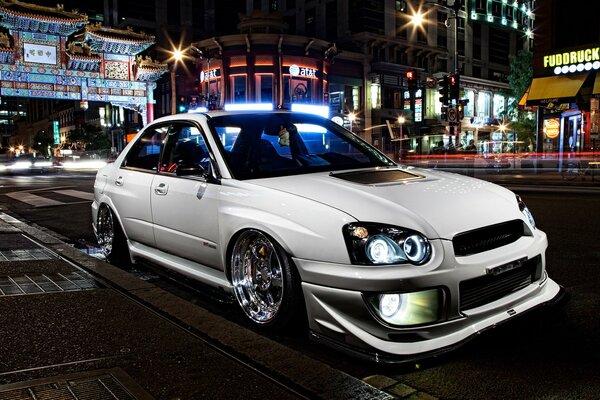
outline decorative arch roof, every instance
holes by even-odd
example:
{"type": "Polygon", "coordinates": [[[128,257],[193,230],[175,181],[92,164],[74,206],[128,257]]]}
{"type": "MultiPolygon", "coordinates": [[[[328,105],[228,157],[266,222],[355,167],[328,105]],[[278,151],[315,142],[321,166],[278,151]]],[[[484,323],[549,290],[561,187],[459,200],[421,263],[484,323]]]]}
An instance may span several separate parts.
{"type": "Polygon", "coordinates": [[[69,35],[81,29],[88,24],[88,19],[87,15],[74,11],[69,12],[64,10],[64,6],[49,7],[26,3],[16,0],[0,0],[0,26],[10,29],[14,29],[45,33],[51,33],[65,35],[69,35]]]}
{"type": "Polygon", "coordinates": [[[122,29],[107,27],[99,24],[87,25],[81,39],[82,39],[89,45],[91,49],[95,51],[116,54],[136,55],[143,51],[154,44],[155,37],[142,32],[135,32],[132,28],[122,29]]]}

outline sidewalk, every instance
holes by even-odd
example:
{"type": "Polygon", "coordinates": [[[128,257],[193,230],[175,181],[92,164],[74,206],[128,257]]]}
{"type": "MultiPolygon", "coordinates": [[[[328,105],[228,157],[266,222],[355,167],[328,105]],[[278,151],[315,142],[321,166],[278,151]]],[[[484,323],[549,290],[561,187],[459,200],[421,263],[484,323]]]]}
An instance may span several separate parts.
{"type": "Polygon", "coordinates": [[[393,397],[363,382],[226,320],[175,296],[109,264],[86,255],[45,233],[0,212],[0,355],[0,398],[21,399],[171,399],[285,399],[292,398],[387,399],[393,397]]]}

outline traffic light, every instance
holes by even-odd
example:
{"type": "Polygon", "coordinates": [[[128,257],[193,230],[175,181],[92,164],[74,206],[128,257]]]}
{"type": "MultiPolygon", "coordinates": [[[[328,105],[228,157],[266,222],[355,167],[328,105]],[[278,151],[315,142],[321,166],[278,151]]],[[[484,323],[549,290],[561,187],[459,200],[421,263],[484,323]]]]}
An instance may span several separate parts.
{"type": "Polygon", "coordinates": [[[448,107],[447,105],[443,105],[441,108],[441,120],[443,121],[447,121],[448,119],[448,107]]]}
{"type": "Polygon", "coordinates": [[[412,70],[408,70],[406,73],[406,77],[409,90],[411,92],[416,90],[417,86],[417,76],[416,71],[412,70]]]}
{"type": "Polygon", "coordinates": [[[449,78],[446,74],[446,76],[442,76],[444,77],[438,81],[440,98],[439,97],[440,102],[444,105],[448,105],[449,103],[449,78]]]}
{"type": "Polygon", "coordinates": [[[183,113],[187,112],[188,108],[188,105],[185,96],[179,96],[177,100],[177,109],[178,113],[183,113]]]}
{"type": "Polygon", "coordinates": [[[459,97],[460,97],[460,93],[459,86],[460,86],[459,79],[459,74],[451,74],[448,76],[449,84],[449,97],[451,101],[454,100],[458,103],[459,97]]]}

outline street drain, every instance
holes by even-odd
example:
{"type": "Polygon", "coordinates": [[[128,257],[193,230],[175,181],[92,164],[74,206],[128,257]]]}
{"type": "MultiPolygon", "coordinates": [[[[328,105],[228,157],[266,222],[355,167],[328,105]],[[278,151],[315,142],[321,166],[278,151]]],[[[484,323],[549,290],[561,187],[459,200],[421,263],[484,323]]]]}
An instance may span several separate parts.
{"type": "Polygon", "coordinates": [[[5,261],[23,261],[44,260],[55,259],[56,257],[53,253],[46,249],[42,248],[38,248],[36,249],[28,249],[16,250],[0,251],[0,262],[5,261]]]}
{"type": "Polygon", "coordinates": [[[74,271],[72,272],[63,274],[59,273],[49,274],[29,274],[17,276],[0,276],[0,296],[8,296],[34,294],[78,291],[95,289],[100,287],[99,283],[85,273],[74,271]]]}
{"type": "Polygon", "coordinates": [[[0,400],[38,400],[42,399],[61,400],[143,400],[153,399],[142,389],[123,371],[117,368],[109,371],[95,371],[66,376],[50,378],[8,385],[0,387],[0,400]]]}

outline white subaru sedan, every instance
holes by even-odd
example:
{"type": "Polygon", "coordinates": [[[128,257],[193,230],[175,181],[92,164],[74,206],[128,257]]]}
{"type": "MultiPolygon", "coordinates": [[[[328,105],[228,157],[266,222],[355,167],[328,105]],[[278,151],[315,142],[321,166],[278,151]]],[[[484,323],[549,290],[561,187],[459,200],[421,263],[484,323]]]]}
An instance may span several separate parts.
{"type": "Polygon", "coordinates": [[[312,338],[379,361],[405,360],[427,356],[453,348],[475,334],[559,297],[561,289],[545,272],[546,235],[536,227],[534,219],[522,200],[510,191],[493,184],[463,176],[398,165],[370,145],[332,121],[314,115],[282,111],[261,112],[216,112],[178,115],[157,119],[138,134],[115,161],[99,170],[94,187],[93,226],[105,256],[112,262],[147,260],[232,294],[249,320],[260,326],[279,328],[306,315],[312,338]]]}

